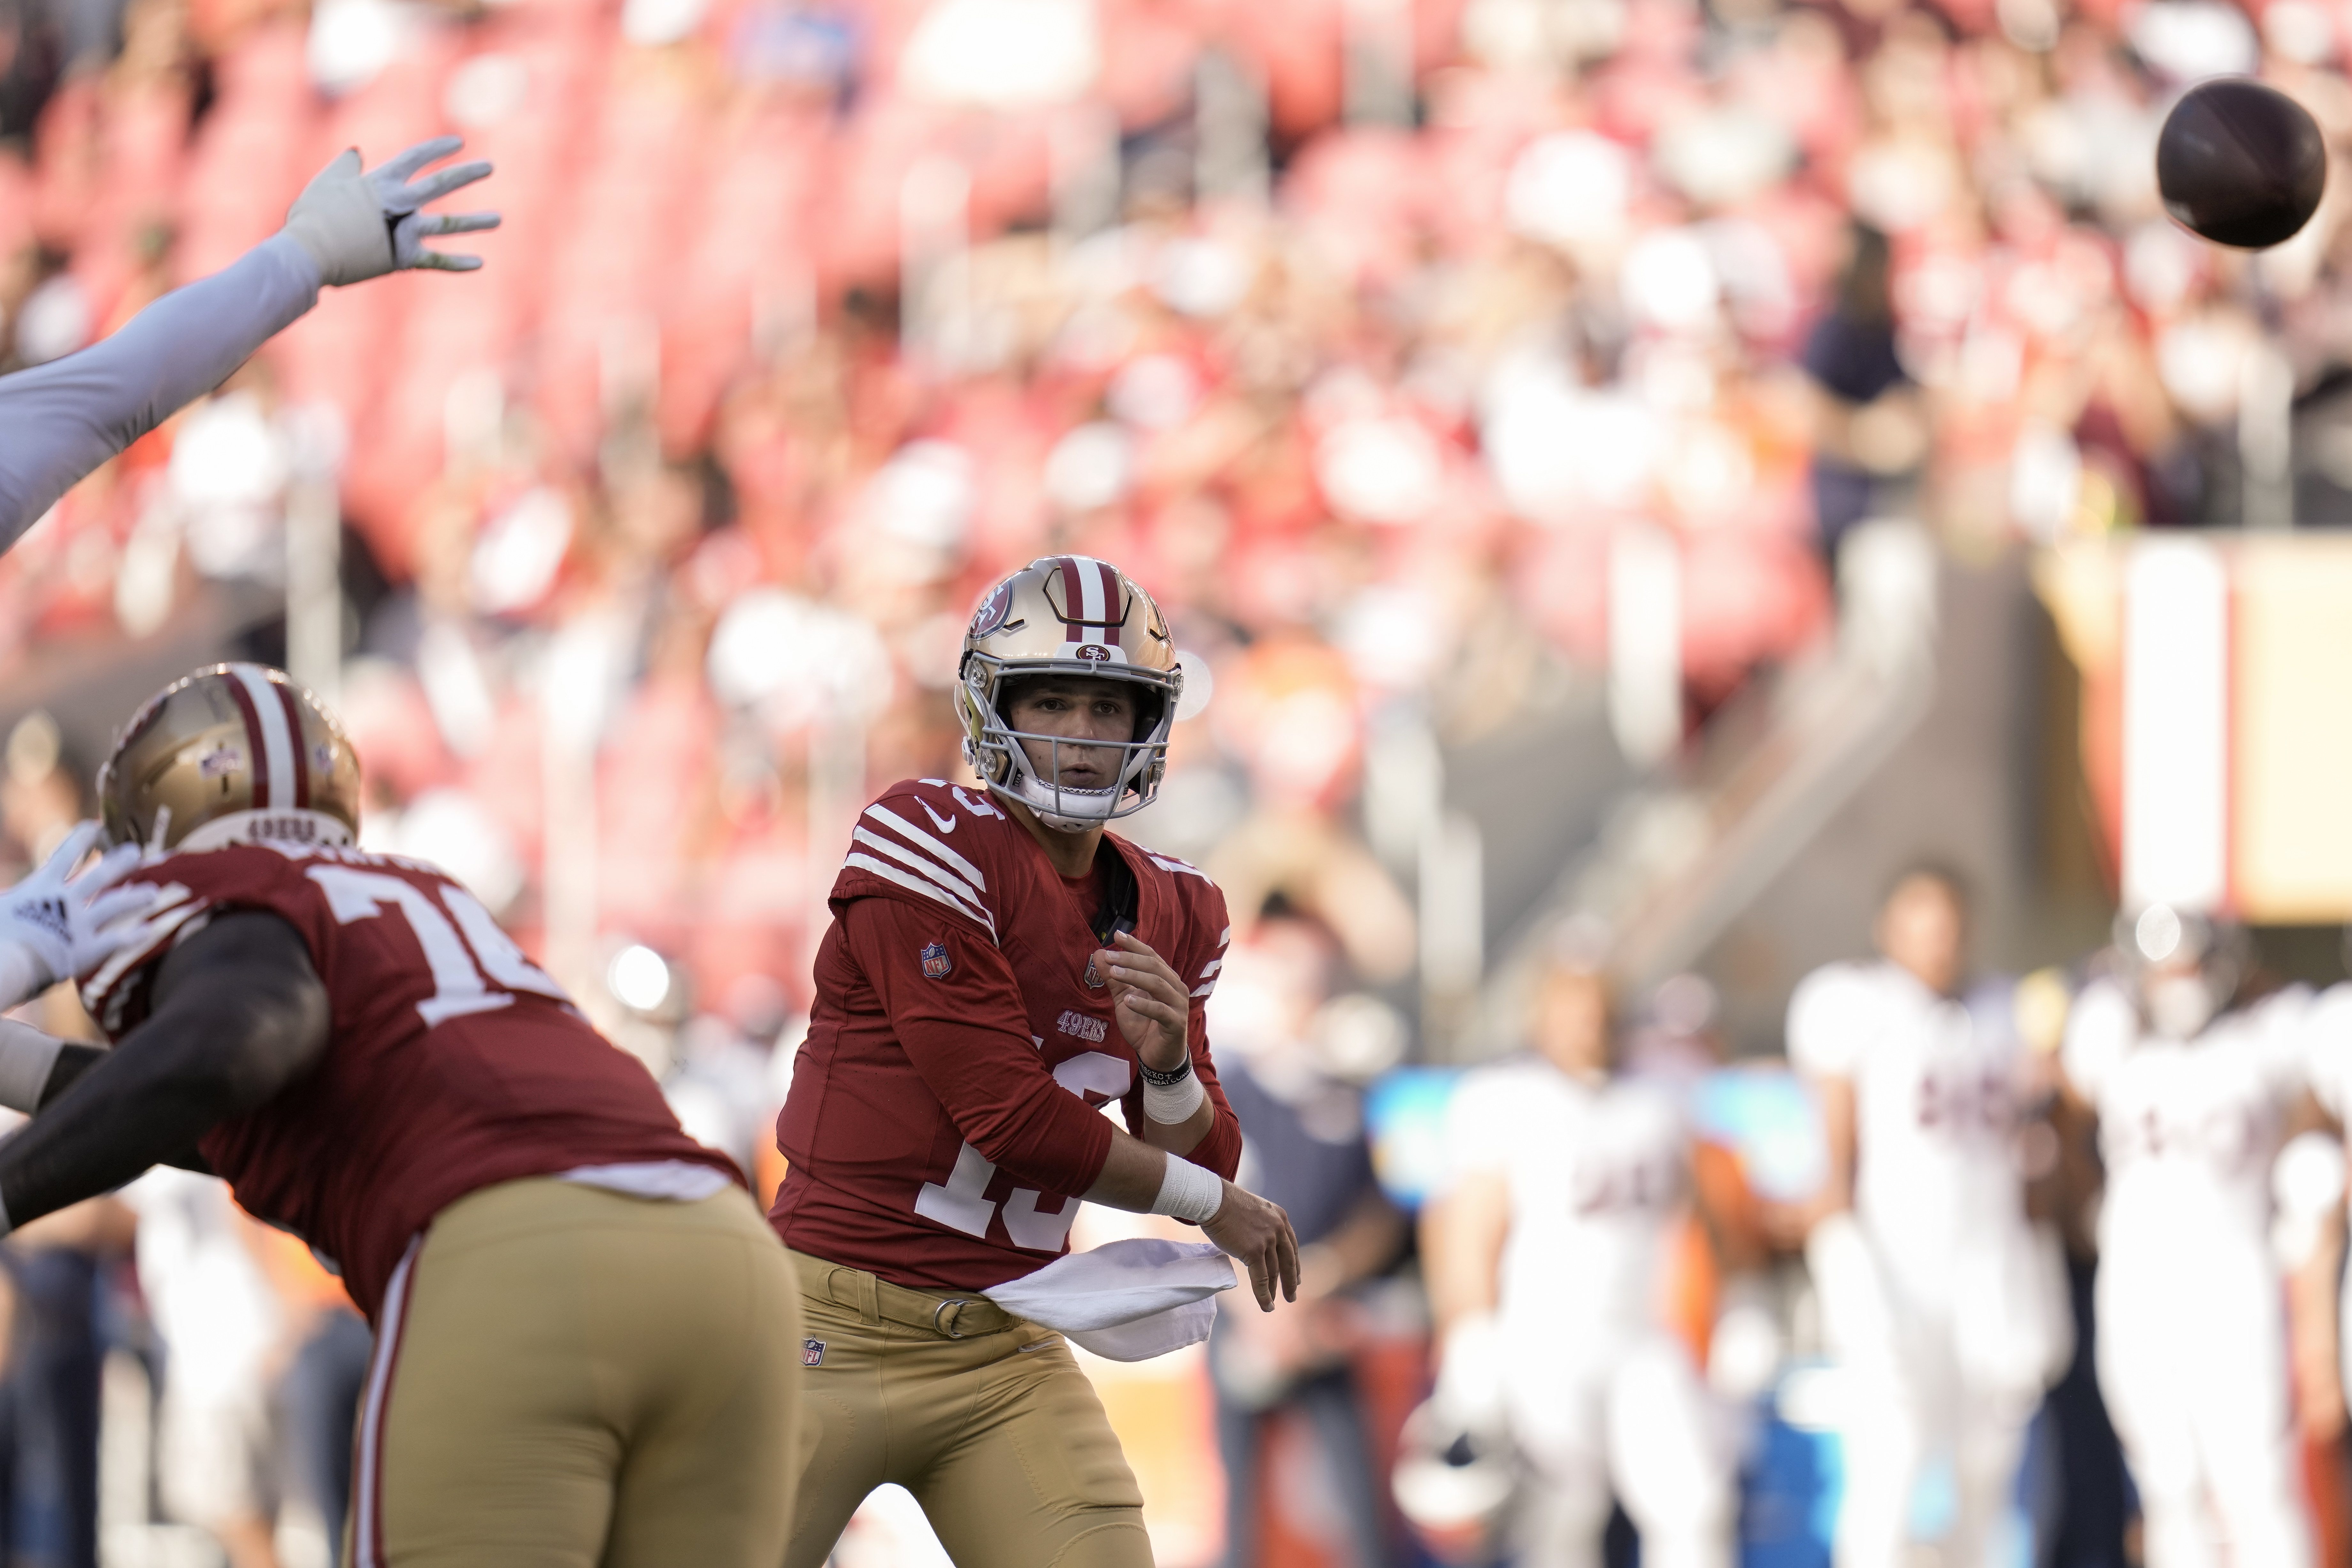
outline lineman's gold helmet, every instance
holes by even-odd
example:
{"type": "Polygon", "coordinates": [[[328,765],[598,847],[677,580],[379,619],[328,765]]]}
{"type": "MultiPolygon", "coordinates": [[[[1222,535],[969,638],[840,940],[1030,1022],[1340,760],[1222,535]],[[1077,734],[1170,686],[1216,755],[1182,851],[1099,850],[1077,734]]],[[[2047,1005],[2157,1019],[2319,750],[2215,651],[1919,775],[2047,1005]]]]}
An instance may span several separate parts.
{"type": "Polygon", "coordinates": [[[98,792],[109,843],[139,843],[157,850],[201,850],[258,838],[347,845],[356,838],[360,817],[360,770],[357,753],[334,716],[283,672],[253,663],[213,665],[177,680],[148,700],[126,727],[99,774],[98,792]]]}
{"type": "Polygon", "coordinates": [[[1151,597],[1117,568],[1089,556],[1043,557],[998,583],[982,603],[964,637],[955,701],[967,760],[991,792],[1030,807],[1046,825],[1064,831],[1080,831],[1139,810],[1155,796],[1164,773],[1167,744],[1181,692],[1182,676],[1168,626],[1151,597]],[[1025,739],[1058,746],[1056,738],[1013,731],[1003,715],[1007,684],[1048,673],[1123,680],[1139,687],[1137,733],[1123,748],[1114,786],[1104,789],[1068,788],[1038,774],[1020,742],[1025,739]]]}

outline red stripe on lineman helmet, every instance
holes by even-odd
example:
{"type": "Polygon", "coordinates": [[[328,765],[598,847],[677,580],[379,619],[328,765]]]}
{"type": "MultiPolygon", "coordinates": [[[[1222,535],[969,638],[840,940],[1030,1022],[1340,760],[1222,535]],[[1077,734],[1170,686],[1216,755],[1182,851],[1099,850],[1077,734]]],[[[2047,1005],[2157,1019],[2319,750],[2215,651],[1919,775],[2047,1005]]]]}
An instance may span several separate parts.
{"type": "Polygon", "coordinates": [[[260,709],[244,675],[252,666],[232,665],[228,669],[227,690],[239,713],[249,756],[251,806],[257,808],[277,807],[268,746],[266,740],[260,709]]]}
{"type": "Polygon", "coordinates": [[[292,764],[291,774],[296,808],[308,810],[312,805],[309,761],[300,721],[299,700],[289,682],[272,682],[279,700],[288,727],[292,764]]]}
{"type": "Polygon", "coordinates": [[[253,802],[254,807],[285,811],[295,807],[299,726],[290,722],[284,683],[270,679],[272,672],[258,665],[239,663],[228,666],[234,686],[242,689],[251,703],[247,714],[249,734],[256,740],[259,757],[253,802]]]}

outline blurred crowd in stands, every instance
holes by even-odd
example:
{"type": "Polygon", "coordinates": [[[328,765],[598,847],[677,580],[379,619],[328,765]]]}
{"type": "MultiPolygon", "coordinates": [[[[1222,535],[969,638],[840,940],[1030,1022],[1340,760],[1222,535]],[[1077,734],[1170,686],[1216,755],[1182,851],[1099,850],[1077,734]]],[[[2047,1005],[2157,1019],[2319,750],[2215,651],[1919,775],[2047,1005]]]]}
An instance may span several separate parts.
{"type": "MultiPolygon", "coordinates": [[[[694,1130],[758,1167],[839,843],[872,788],[957,766],[946,690],[971,604],[994,574],[1048,551],[1112,558],[1160,595],[1187,654],[1188,701],[1166,795],[1137,834],[1213,869],[1243,914],[1273,906],[1328,934],[1339,990],[1392,987],[1416,964],[1411,853],[1360,801],[1368,746],[1402,720],[1452,744],[1499,731],[1548,686],[1611,660],[1613,567],[1631,539],[1673,561],[1685,725],[1828,635],[1837,540],[1873,516],[1921,516],[1960,552],[2136,526],[2238,521],[2244,429],[2281,374],[2312,428],[2294,501],[2306,517],[2352,516],[2352,427],[2326,425],[2352,331],[2336,256],[2345,197],[2257,265],[2200,247],[2162,218],[2149,157],[2162,109],[2191,76],[2259,70],[2296,94],[2336,138],[2352,131],[2352,11],[2320,0],[0,0],[0,368],[65,354],[273,231],[303,180],[347,144],[374,159],[443,130],[498,164],[479,277],[411,276],[328,299],[234,381],[80,486],[0,564],[0,692],[60,649],[129,659],[200,622],[278,658],[289,536],[339,494],[344,658],[296,672],[331,689],[368,765],[371,842],[450,865],[672,1082],[694,1130]]],[[[0,802],[11,860],[33,858],[85,806],[89,757],[37,713],[11,732],[0,802]]],[[[1393,1061],[1408,1026],[1360,1009],[1335,1050],[1393,1061]]],[[[19,1521],[11,1562],[88,1561],[62,1545],[19,1521]]],[[[1393,1226],[1337,1195],[1330,1226],[1393,1226]]]]}

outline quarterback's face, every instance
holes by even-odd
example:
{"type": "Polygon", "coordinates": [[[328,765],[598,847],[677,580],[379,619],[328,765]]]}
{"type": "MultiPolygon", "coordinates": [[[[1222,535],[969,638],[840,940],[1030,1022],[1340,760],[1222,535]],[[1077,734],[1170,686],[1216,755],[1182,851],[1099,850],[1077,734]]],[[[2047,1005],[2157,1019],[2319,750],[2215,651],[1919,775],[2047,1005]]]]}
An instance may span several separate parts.
{"type": "Polygon", "coordinates": [[[1009,697],[1005,718],[1012,729],[1028,737],[1047,737],[1082,743],[1055,745],[1050,740],[1024,738],[1021,742],[1038,778],[1074,789],[1107,790],[1116,783],[1123,754],[1119,747],[1134,739],[1138,710],[1133,691],[1125,682],[1081,677],[1047,677],[1027,682],[1009,697]]]}

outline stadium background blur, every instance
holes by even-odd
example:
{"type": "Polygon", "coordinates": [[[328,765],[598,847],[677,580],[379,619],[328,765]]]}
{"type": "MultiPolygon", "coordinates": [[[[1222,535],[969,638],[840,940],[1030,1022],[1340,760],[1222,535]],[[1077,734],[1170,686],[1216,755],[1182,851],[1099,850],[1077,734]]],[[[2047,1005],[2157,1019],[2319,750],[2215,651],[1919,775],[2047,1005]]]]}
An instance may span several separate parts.
{"type": "MultiPolygon", "coordinates": [[[[2119,895],[2240,911],[2282,973],[2340,978],[2337,924],[2352,912],[2351,745],[2311,721],[2346,695],[2352,550],[2307,526],[2352,521],[2352,329],[2340,178],[2305,234],[2255,263],[2199,245],[2162,218],[2149,158],[2163,107],[2198,76],[2258,70],[2352,135],[2352,5],[2205,0],[0,0],[0,365],[63,354],[267,235],[326,157],[456,130],[496,165],[487,272],[336,292],[226,386],[81,484],[0,563],[0,859],[26,866],[79,814],[113,727],[160,682],[217,656],[283,662],[346,717],[369,772],[368,843],[447,864],[667,1082],[689,1127],[774,1184],[771,1140],[834,865],[871,789],[959,769],[946,693],[965,616],[991,577],[1047,551],[1107,556],[1159,595],[1187,653],[1188,699],[1164,797],[1131,831],[1216,873],[1243,920],[1269,908],[1318,921],[1342,957],[1328,1004],[1276,952],[1220,992],[1222,1053],[1300,1034],[1398,1204],[1414,1201],[1449,1068],[1510,1047],[1529,958],[1565,924],[1607,942],[1630,1016],[1663,1048],[1727,1062],[1712,1126],[1759,1196],[1798,1202],[1820,1173],[1812,1124],[1774,1066],[1789,988],[1813,963],[1860,953],[1885,878],[1932,854],[1976,883],[1979,965],[2041,975],[2045,1039],[2119,895]]],[[[335,1289],[288,1247],[175,1186],[100,1205],[10,1240],[9,1563],[68,1563],[85,1511],[109,1564],[327,1561],[290,1461],[191,1464],[150,1399],[166,1367],[210,1368],[209,1419],[261,1456],[292,1447],[289,1373],[332,1339],[335,1289]],[[82,1389],[103,1391],[96,1496],[55,1474],[84,1416],[82,1389]]],[[[1167,1564],[1214,1562],[1225,1545],[1206,1354],[1100,1371],[1167,1564]]],[[[1349,1341],[1381,1434],[1421,1393],[1424,1332],[1409,1264],[1359,1292],[1349,1341]]],[[[1344,1562],[1335,1491],[1295,1422],[1266,1443],[1264,1563],[1344,1562]]],[[[1780,1508],[1751,1481],[1749,1561],[1821,1562],[1819,1507],[1780,1508]]],[[[1801,1321],[1763,1396],[1781,1459],[1808,1441],[1801,1321]]],[[[904,1508],[877,1503],[843,1562],[927,1562],[904,1508]]]]}

